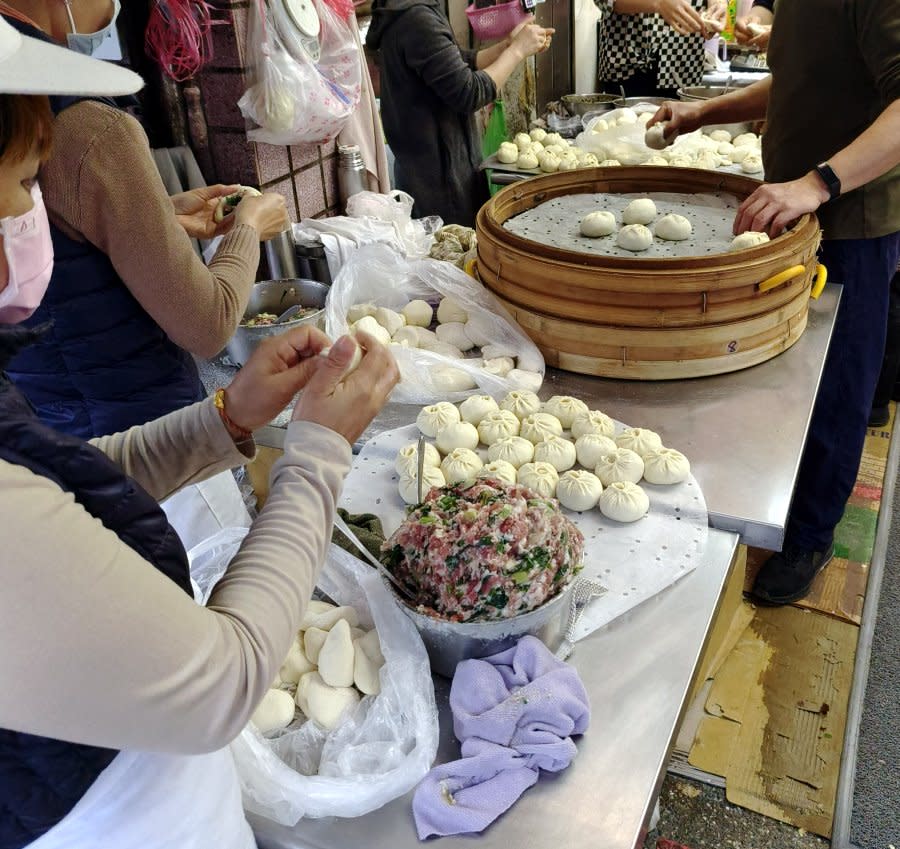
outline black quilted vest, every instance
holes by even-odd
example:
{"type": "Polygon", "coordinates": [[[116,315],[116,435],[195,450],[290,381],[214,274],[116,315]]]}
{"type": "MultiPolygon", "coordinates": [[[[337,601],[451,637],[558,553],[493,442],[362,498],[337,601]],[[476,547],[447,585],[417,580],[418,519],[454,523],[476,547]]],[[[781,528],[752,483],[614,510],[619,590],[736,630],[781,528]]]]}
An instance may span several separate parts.
{"type": "MultiPolygon", "coordinates": [[[[50,479],[129,546],[191,595],[187,557],[183,546],[157,502],[103,453],[82,440],[53,431],[39,422],[27,401],[1,371],[12,355],[35,339],[41,330],[0,324],[0,458],[50,479]]],[[[0,849],[19,849],[31,843],[63,819],[118,753],[113,750],[0,729],[0,849]]],[[[16,569],[14,551],[3,554],[3,569],[16,569]]],[[[16,682],[3,682],[15,698],[16,682]]],[[[0,521],[15,523],[15,517],[4,516],[0,521]]],[[[73,662],[86,662],[84,658],[73,658],[73,662]]]]}

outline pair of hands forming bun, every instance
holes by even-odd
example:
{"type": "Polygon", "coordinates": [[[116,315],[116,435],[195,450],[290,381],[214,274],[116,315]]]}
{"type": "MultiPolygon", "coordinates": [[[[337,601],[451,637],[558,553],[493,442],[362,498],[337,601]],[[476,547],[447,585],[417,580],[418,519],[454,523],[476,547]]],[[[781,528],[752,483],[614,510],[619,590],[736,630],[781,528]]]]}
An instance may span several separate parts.
{"type": "Polygon", "coordinates": [[[356,337],[344,336],[333,343],[322,331],[310,326],[301,326],[263,341],[226,390],[226,409],[229,419],[240,429],[252,431],[268,423],[291,402],[298,391],[303,391],[293,410],[292,420],[314,422],[335,431],[353,445],[383,406],[400,377],[396,362],[388,349],[366,333],[360,332],[356,337]]]}

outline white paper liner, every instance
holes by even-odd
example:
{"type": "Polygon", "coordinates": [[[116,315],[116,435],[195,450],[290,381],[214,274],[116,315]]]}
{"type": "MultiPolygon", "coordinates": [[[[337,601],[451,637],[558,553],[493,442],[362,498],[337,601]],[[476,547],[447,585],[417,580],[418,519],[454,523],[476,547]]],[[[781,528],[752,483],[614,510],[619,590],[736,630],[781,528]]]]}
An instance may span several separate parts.
{"type": "MultiPolygon", "coordinates": [[[[591,602],[584,610],[575,629],[575,639],[580,639],[665,589],[698,566],[702,560],[708,534],[708,516],[705,500],[697,482],[692,476],[684,483],[671,486],[656,486],[641,482],[650,499],[650,512],[641,520],[628,524],[613,522],[602,515],[598,509],[583,513],[564,511],[585,536],[585,563],[581,575],[599,580],[609,590],[605,595],[591,602]]],[[[418,429],[415,424],[383,432],[368,441],[354,461],[345,483],[340,506],[352,513],[373,513],[381,520],[386,536],[390,536],[406,516],[406,507],[398,492],[399,477],[394,468],[397,452],[405,445],[418,439],[418,429]]],[[[486,450],[481,445],[478,452],[486,459],[486,450]]],[[[627,427],[617,422],[617,432],[627,427]]]]}
{"type": "MultiPolygon", "coordinates": [[[[732,228],[739,202],[736,196],[727,192],[698,194],[650,192],[625,194],[591,193],[570,194],[548,201],[507,220],[503,226],[514,234],[543,245],[601,255],[635,258],[664,258],[718,254],[728,251],[733,237],[732,228]],[[606,210],[615,213],[618,226],[622,226],[622,212],[631,201],[639,198],[650,198],[657,206],[655,222],[668,213],[676,213],[689,218],[693,228],[691,237],[683,241],[666,241],[655,237],[652,245],[646,251],[635,252],[616,246],[616,233],[604,237],[588,238],[580,234],[580,221],[590,212],[606,210]]],[[[655,229],[652,222],[648,229],[655,229]]]]}

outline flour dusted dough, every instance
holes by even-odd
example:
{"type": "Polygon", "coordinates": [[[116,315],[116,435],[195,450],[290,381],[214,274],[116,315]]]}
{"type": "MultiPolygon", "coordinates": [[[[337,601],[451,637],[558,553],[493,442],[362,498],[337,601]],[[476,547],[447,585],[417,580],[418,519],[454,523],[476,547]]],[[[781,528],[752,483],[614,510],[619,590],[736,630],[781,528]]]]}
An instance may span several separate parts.
{"type": "Polygon", "coordinates": [[[278,689],[269,689],[251,716],[251,721],[262,734],[282,729],[288,726],[293,720],[295,712],[295,703],[293,698],[287,691],[278,689]]]}
{"type": "Polygon", "coordinates": [[[601,496],[603,488],[599,479],[592,473],[582,470],[565,471],[560,477],[557,485],[556,496],[562,506],[567,509],[580,512],[589,510],[596,506],[601,496]]]}
{"type": "Polygon", "coordinates": [[[657,214],[657,209],[655,204],[650,198],[641,198],[630,202],[626,207],[622,215],[622,220],[624,224],[637,224],[646,225],[653,221],[657,214]]]}
{"type": "Polygon", "coordinates": [[[406,304],[401,311],[406,320],[407,325],[412,325],[420,327],[428,327],[432,321],[433,315],[433,309],[425,300],[417,299],[406,304]]]}
{"type": "Polygon", "coordinates": [[[692,226],[688,218],[675,213],[670,213],[661,217],[655,226],[654,230],[656,237],[664,240],[673,241],[681,241],[690,238],[692,231],[692,226]]]}
{"type": "Polygon", "coordinates": [[[645,226],[641,224],[628,224],[619,230],[616,241],[617,245],[622,248],[634,252],[639,252],[647,250],[652,244],[653,240],[653,236],[650,230],[645,226]]]}
{"type": "Polygon", "coordinates": [[[649,508],[649,499],[644,490],[635,483],[625,482],[615,482],[608,486],[600,496],[599,507],[604,516],[615,521],[626,523],[635,521],[645,516],[649,508]]]}

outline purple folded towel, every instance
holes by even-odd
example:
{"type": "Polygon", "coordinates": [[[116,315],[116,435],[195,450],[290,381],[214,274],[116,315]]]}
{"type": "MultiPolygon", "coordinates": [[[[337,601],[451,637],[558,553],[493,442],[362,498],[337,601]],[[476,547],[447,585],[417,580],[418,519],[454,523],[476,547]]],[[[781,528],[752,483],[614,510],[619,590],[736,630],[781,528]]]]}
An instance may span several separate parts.
{"type": "Polygon", "coordinates": [[[480,832],[513,804],[526,789],[536,783],[540,769],[557,772],[567,767],[577,752],[570,735],[583,734],[589,725],[590,709],[587,694],[574,668],[556,658],[539,639],[526,635],[513,648],[488,658],[464,661],[456,668],[450,695],[455,734],[461,742],[462,759],[434,767],[416,789],[412,805],[419,837],[480,832]]]}

